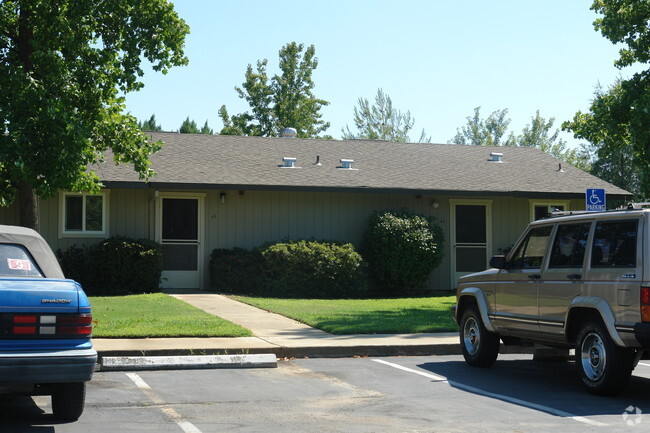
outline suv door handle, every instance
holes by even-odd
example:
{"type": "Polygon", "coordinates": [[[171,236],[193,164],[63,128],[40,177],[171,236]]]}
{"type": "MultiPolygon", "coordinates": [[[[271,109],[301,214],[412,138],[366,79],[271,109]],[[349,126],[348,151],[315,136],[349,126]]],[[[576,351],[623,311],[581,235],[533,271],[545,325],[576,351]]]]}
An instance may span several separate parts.
{"type": "Polygon", "coordinates": [[[571,280],[577,280],[581,279],[581,274],[570,274],[566,276],[568,277],[567,278],[571,280]]]}
{"type": "Polygon", "coordinates": [[[540,279],[541,277],[541,275],[539,274],[532,274],[528,275],[528,278],[532,280],[540,279]]]}

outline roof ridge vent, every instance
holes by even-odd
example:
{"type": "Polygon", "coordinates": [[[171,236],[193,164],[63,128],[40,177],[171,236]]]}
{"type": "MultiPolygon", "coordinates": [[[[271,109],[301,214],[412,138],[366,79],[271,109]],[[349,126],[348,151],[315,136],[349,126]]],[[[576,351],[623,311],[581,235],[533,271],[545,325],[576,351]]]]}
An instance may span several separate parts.
{"type": "Polygon", "coordinates": [[[490,153],[491,159],[488,159],[488,161],[495,162],[502,162],[503,153],[493,152],[490,153]]]}

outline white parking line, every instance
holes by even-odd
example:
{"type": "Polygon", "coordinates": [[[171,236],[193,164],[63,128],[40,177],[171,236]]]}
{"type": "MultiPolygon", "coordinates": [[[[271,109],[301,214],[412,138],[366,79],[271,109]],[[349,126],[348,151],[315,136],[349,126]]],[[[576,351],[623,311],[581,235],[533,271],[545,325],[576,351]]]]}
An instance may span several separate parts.
{"type": "Polygon", "coordinates": [[[154,404],[158,405],[163,413],[171,420],[177,424],[185,433],[202,433],[199,429],[189,422],[182,419],[181,415],[170,406],[136,373],[125,373],[135,384],[138,388],[144,392],[154,404]]]}
{"type": "Polygon", "coordinates": [[[440,383],[446,383],[454,387],[477,394],[515,404],[561,417],[565,418],[569,418],[579,422],[595,426],[608,426],[608,424],[596,421],[552,408],[512,397],[500,394],[493,393],[460,383],[449,380],[445,377],[412,369],[393,363],[378,359],[372,359],[372,361],[379,363],[404,371],[430,378],[440,383]]]}

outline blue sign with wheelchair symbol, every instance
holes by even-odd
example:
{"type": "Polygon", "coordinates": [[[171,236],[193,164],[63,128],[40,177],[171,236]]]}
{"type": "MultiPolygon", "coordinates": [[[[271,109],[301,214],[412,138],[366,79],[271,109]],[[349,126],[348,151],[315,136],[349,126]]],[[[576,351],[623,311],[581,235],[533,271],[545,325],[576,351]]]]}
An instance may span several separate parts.
{"type": "Polygon", "coordinates": [[[592,212],[606,211],[606,195],[604,189],[586,189],[586,210],[592,212]]]}

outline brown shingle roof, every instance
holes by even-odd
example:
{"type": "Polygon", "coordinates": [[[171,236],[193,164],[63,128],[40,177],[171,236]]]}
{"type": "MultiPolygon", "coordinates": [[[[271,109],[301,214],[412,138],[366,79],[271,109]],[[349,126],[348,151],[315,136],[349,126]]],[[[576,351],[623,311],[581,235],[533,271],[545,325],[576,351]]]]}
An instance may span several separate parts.
{"type": "MultiPolygon", "coordinates": [[[[609,196],[620,197],[629,193],[534,148],[516,147],[489,147],[446,144],[420,144],[357,140],[316,140],[293,138],[250,137],[149,132],[153,139],[162,140],[165,144],[160,152],[151,156],[152,168],[158,173],[150,182],[150,187],[191,188],[308,190],[386,191],[449,192],[465,194],[552,195],[584,195],[585,188],[604,188],[609,196]],[[282,157],[296,157],[296,168],[282,168],[282,157]],[[340,159],[354,159],[353,170],[340,169],[340,159]],[[503,153],[502,162],[490,162],[490,152],[503,153]],[[314,165],[318,155],[321,166],[314,165]],[[563,171],[557,171],[561,162],[563,171]]],[[[129,166],[116,166],[110,160],[94,169],[107,187],[132,186],[145,186],[129,166]]]]}

